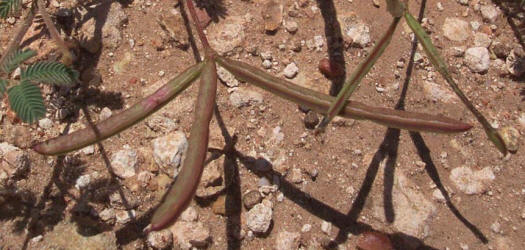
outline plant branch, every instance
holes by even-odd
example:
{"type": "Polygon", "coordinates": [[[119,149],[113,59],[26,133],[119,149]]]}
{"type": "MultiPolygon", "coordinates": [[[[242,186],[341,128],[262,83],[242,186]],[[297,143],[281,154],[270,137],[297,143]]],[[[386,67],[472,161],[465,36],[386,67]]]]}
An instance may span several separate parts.
{"type": "MultiPolygon", "coordinates": [[[[379,107],[372,107],[353,101],[346,101],[339,115],[348,118],[369,120],[390,127],[404,129],[412,131],[420,131],[446,133],[456,133],[468,130],[473,126],[439,115],[433,115],[395,110],[379,107]]],[[[228,59],[223,57],[217,57],[217,62],[239,79],[255,85],[276,95],[301,105],[304,105],[320,113],[326,113],[329,107],[336,98],[297,85],[282,79],[273,76],[257,68],[245,63],[228,59]]]]}
{"type": "Polygon", "coordinates": [[[383,53],[390,43],[394,32],[400,20],[400,17],[394,17],[394,18],[389,28],[380,40],[377,45],[375,45],[370,54],[366,58],[364,62],[362,62],[352,74],[339,93],[334,101],[330,106],[326,115],[320,124],[318,128],[322,131],[326,126],[336,115],[340,113],[344,106],[345,102],[349,99],[351,95],[359,85],[360,81],[363,79],[383,53]]]}
{"type": "Polygon", "coordinates": [[[187,69],[179,75],[161,87],[154,93],[145,98],[128,109],[97,124],[94,129],[90,128],[85,128],[74,132],[70,134],[51,139],[45,142],[36,145],[32,148],[37,152],[46,155],[61,155],[84,147],[100,141],[112,136],[130,127],[153,113],[162,107],[174,98],[190,85],[200,74],[203,64],[202,62],[187,69]]]}
{"type": "Polygon", "coordinates": [[[3,65],[8,56],[12,53],[17,50],[20,43],[27,32],[32,23],[36,13],[35,14],[35,9],[34,5],[32,5],[30,10],[23,22],[16,31],[14,36],[11,40],[6,49],[2,55],[0,59],[0,65],[3,65]]]}
{"type": "Polygon", "coordinates": [[[51,18],[45,9],[45,6],[42,0],[36,0],[39,12],[42,17],[47,28],[50,33],[51,37],[59,48],[62,53],[63,56],[62,61],[66,66],[70,66],[73,62],[73,56],[67,45],[63,39],[61,37],[56,27],[51,19],[51,18]]]}
{"type": "Polygon", "coordinates": [[[182,169],[173,185],[166,194],[164,200],[155,212],[151,221],[151,225],[146,231],[155,231],[163,229],[172,224],[188,206],[194,196],[202,174],[208,145],[209,127],[215,105],[215,101],[217,88],[217,77],[216,66],[213,56],[206,60],[202,73],[198,96],[195,107],[194,120],[190,134],[189,140],[189,144],[183,164],[182,169]]]}
{"type": "Polygon", "coordinates": [[[407,22],[407,23],[421,43],[430,60],[439,73],[444,77],[447,82],[456,94],[476,118],[482,125],[488,137],[498,149],[504,155],[508,152],[505,143],[499,134],[479,111],[474,106],[467,97],[461,90],[452,77],[445,62],[440,56],[438,51],[432,43],[430,38],[426,33],[417,20],[407,11],[404,16],[407,22]]]}
{"type": "Polygon", "coordinates": [[[195,7],[193,0],[186,0],[186,4],[198,33],[199,38],[207,54],[212,52],[213,50],[209,44],[209,43],[205,34],[204,33],[203,28],[196,12],[195,7]]]}

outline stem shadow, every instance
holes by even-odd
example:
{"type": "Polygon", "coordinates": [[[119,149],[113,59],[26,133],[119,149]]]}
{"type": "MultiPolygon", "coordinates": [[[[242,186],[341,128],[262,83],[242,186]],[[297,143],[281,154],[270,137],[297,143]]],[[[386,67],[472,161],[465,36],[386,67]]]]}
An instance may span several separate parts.
{"type": "MultiPolygon", "coordinates": [[[[328,54],[330,61],[344,66],[345,64],[343,41],[343,35],[342,37],[341,27],[337,19],[337,15],[333,0],[317,0],[318,5],[325,23],[325,36],[327,40],[328,54]]],[[[343,86],[345,80],[346,74],[346,67],[340,67],[343,69],[343,73],[331,80],[332,84],[330,90],[330,95],[335,96],[337,95],[343,86]]]]}

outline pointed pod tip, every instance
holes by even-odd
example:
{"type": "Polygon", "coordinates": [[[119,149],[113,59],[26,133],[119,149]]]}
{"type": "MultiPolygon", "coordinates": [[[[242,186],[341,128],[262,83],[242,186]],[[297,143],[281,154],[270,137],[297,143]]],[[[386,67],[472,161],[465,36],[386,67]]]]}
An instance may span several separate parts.
{"type": "Polygon", "coordinates": [[[32,146],[31,145],[31,149],[36,152],[40,154],[43,154],[42,149],[42,148],[41,144],[36,144],[32,146]]]}
{"type": "Polygon", "coordinates": [[[143,229],[143,233],[146,235],[153,231],[152,229],[152,225],[150,224],[149,224],[143,229]]]}

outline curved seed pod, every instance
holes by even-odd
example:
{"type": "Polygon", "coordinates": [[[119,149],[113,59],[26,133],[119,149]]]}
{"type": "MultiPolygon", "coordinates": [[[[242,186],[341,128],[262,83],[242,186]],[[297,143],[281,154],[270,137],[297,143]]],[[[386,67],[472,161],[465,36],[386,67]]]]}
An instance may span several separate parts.
{"type": "MultiPolygon", "coordinates": [[[[471,125],[439,115],[433,115],[395,110],[379,107],[371,107],[361,103],[353,101],[347,101],[343,110],[338,114],[341,116],[356,119],[365,119],[390,127],[404,129],[412,131],[419,131],[449,133],[463,132],[471,128],[471,125]]],[[[281,97],[301,105],[307,106],[317,112],[326,114],[328,108],[335,98],[294,84],[285,80],[275,77],[257,68],[245,63],[228,59],[223,57],[218,57],[217,62],[229,71],[236,77],[242,80],[253,84],[257,86],[281,97]]]]}
{"type": "Polygon", "coordinates": [[[440,55],[438,51],[432,43],[430,38],[426,33],[417,20],[407,11],[404,16],[407,22],[407,23],[421,43],[430,60],[439,73],[444,77],[447,82],[461,100],[482,125],[488,137],[498,149],[501,153],[505,154],[508,152],[505,144],[500,134],[492,126],[481,113],[477,110],[458,86],[450,74],[447,65],[440,55]]]}
{"type": "Polygon", "coordinates": [[[156,111],[161,108],[185,89],[199,76],[203,64],[199,63],[189,68],[160,88],[155,92],[128,109],[96,125],[95,128],[88,127],[74,132],[70,134],[57,137],[36,145],[32,148],[37,152],[46,155],[58,155],[67,153],[79,149],[107,138],[114,135],[135,124],[156,111]]]}
{"type": "Polygon", "coordinates": [[[165,199],[155,212],[152,219],[151,224],[147,230],[152,231],[160,230],[172,224],[187,207],[193,198],[201,177],[207,150],[209,130],[209,124],[212,117],[216,97],[217,81],[216,67],[214,59],[210,58],[205,63],[201,78],[201,82],[195,108],[195,116],[189,139],[189,146],[182,167],[182,169],[173,185],[165,196],[165,199]]]}
{"type": "Polygon", "coordinates": [[[345,103],[358,86],[360,82],[364,77],[370,70],[375,63],[381,56],[390,43],[394,32],[400,20],[400,17],[395,17],[392,22],[388,30],[380,40],[374,47],[371,52],[362,63],[361,62],[346,82],[345,82],[343,87],[338,94],[335,100],[331,104],[326,115],[323,120],[320,124],[319,127],[321,130],[325,128],[328,123],[338,114],[339,114],[344,107],[345,103]]]}

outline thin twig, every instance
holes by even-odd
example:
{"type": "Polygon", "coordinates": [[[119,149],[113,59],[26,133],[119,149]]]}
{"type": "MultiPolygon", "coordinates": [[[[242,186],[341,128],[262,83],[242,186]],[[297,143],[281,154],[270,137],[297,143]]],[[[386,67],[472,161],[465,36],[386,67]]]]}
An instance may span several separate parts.
{"type": "Polygon", "coordinates": [[[210,53],[213,51],[209,44],[209,43],[205,34],[204,33],[203,28],[195,10],[195,6],[192,0],[186,0],[186,4],[192,18],[195,26],[197,30],[198,35],[204,48],[206,52],[206,53],[210,53]]]}
{"type": "Polygon", "coordinates": [[[19,27],[16,31],[14,36],[8,45],[7,49],[5,50],[0,59],[0,65],[3,65],[8,56],[16,50],[17,50],[20,43],[30,27],[35,16],[35,8],[32,6],[24,21],[19,27]]]}
{"type": "Polygon", "coordinates": [[[37,4],[39,12],[42,17],[47,28],[50,33],[51,37],[62,52],[63,56],[62,61],[65,65],[69,66],[72,64],[73,60],[73,56],[69,50],[68,46],[65,42],[61,37],[57,29],[48,13],[46,12],[44,2],[43,4],[42,0],[37,0],[37,4]]]}

